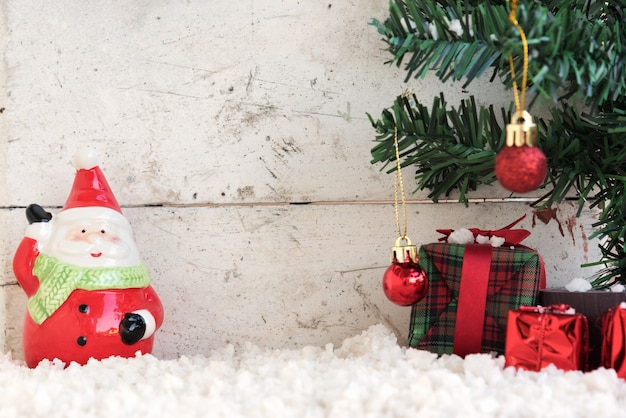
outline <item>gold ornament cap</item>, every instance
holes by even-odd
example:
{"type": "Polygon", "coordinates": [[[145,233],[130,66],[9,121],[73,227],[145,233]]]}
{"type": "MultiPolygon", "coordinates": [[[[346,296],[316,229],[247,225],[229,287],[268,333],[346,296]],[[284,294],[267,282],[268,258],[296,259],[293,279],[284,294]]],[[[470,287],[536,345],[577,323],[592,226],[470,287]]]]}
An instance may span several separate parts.
{"type": "Polygon", "coordinates": [[[516,111],[511,118],[511,123],[506,125],[506,145],[510,147],[515,146],[520,147],[525,145],[528,146],[532,146],[536,145],[537,135],[537,125],[533,123],[533,117],[526,111],[516,111]]]}
{"type": "Polygon", "coordinates": [[[395,262],[404,263],[407,257],[414,263],[418,263],[417,251],[417,247],[411,243],[411,240],[406,236],[401,236],[396,239],[395,244],[391,249],[391,263],[395,262]],[[404,240],[405,244],[401,245],[404,240]]]}

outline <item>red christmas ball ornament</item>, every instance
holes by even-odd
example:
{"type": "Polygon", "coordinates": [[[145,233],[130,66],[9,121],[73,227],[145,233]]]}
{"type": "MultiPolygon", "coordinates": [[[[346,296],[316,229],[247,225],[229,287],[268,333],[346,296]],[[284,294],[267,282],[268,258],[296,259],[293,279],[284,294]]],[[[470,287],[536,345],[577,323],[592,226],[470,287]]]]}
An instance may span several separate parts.
{"type": "Polygon", "coordinates": [[[503,187],[512,192],[521,193],[526,193],[535,189],[541,185],[545,179],[548,171],[547,159],[543,153],[538,147],[525,145],[521,146],[507,146],[502,149],[496,157],[495,164],[495,174],[497,179],[503,187]]]}
{"type": "Polygon", "coordinates": [[[426,274],[418,264],[409,261],[404,263],[392,263],[386,271],[383,277],[383,290],[387,298],[392,302],[401,306],[409,306],[421,300],[425,295],[428,288],[428,283],[426,274]]]}
{"type": "Polygon", "coordinates": [[[383,277],[382,284],[383,290],[387,298],[392,302],[401,306],[409,306],[421,300],[426,294],[428,287],[428,282],[427,275],[417,262],[417,252],[416,247],[410,244],[410,239],[403,237],[396,240],[396,246],[392,247],[392,263],[385,272],[383,277]],[[406,240],[407,245],[402,246],[398,243],[402,239],[406,240]],[[402,258],[404,255],[404,262],[399,262],[397,258],[402,258]]]}
{"type": "Polygon", "coordinates": [[[526,111],[517,112],[512,115],[511,123],[506,125],[506,146],[497,154],[495,162],[495,175],[502,186],[511,192],[522,193],[530,192],[540,186],[545,179],[548,171],[547,159],[541,150],[536,146],[537,134],[537,126],[532,121],[532,116],[526,111]]]}

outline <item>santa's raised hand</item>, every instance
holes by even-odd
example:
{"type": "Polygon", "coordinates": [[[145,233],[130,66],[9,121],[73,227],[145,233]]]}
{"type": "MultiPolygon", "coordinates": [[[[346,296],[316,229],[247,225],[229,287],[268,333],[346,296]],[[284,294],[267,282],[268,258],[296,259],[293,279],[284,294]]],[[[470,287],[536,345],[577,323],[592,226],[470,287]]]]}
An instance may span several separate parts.
{"type": "Polygon", "coordinates": [[[28,298],[28,305],[24,323],[23,340],[24,355],[28,366],[35,367],[41,360],[58,358],[68,364],[73,360],[83,365],[91,358],[100,359],[112,356],[132,357],[138,352],[151,353],[153,344],[153,335],[163,322],[163,310],[160,300],[151,285],[148,271],[142,262],[134,241],[131,226],[123,214],[100,168],[94,150],[78,152],[74,159],[76,175],[72,189],[63,210],[54,216],[37,205],[28,206],[26,213],[29,224],[13,260],[14,272],[28,298]]]}

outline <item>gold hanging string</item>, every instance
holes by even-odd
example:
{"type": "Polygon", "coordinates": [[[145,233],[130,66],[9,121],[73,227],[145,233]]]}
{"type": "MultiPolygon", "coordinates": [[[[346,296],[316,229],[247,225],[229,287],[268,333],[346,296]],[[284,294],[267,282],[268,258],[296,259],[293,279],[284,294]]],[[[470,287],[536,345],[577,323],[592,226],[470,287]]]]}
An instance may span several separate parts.
{"type": "Polygon", "coordinates": [[[511,10],[509,16],[510,21],[517,29],[519,31],[522,42],[523,50],[523,70],[522,77],[521,94],[518,94],[518,90],[512,55],[509,55],[509,62],[510,66],[516,107],[517,111],[521,113],[525,110],[525,98],[527,82],[528,68],[528,45],[526,36],[516,17],[517,5],[517,0],[511,0],[511,10]]]}
{"type": "Polygon", "coordinates": [[[407,215],[404,188],[402,178],[399,150],[398,139],[397,126],[394,126],[394,141],[396,160],[396,167],[394,191],[394,203],[396,227],[399,238],[406,240],[407,228],[407,215]],[[404,228],[403,233],[401,232],[398,200],[398,191],[400,191],[402,204],[404,223],[404,228]]]}

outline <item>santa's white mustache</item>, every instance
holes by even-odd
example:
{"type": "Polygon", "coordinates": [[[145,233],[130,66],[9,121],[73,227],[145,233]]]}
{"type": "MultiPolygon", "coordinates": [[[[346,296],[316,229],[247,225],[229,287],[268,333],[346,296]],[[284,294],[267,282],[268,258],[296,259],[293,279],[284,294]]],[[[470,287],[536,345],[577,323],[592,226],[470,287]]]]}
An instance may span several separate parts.
{"type": "Polygon", "coordinates": [[[105,257],[116,258],[128,256],[129,250],[128,246],[122,242],[116,243],[100,239],[92,242],[76,241],[64,241],[59,243],[58,247],[59,251],[71,255],[79,255],[100,254],[105,257]]]}

